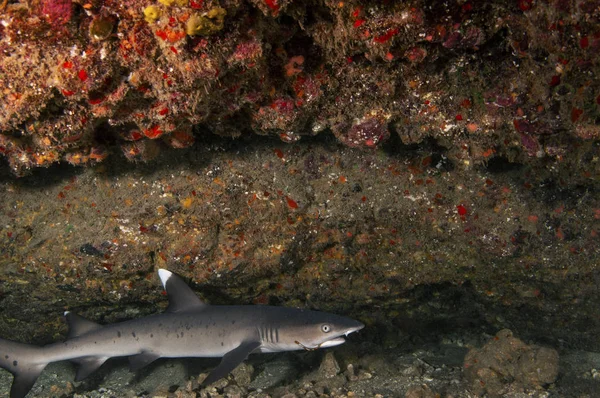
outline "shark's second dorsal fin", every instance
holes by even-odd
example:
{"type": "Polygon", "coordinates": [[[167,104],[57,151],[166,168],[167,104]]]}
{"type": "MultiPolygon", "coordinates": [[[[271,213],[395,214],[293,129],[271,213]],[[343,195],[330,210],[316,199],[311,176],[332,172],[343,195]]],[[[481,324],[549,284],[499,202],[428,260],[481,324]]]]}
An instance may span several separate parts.
{"type": "Polygon", "coordinates": [[[180,312],[203,308],[207,305],[202,302],[190,287],[180,277],[165,269],[159,269],[158,273],[169,300],[169,305],[166,312],[180,312]]]}
{"type": "Polygon", "coordinates": [[[71,312],[68,311],[64,313],[69,328],[68,339],[80,336],[88,332],[102,328],[102,325],[100,325],[71,312]]]}

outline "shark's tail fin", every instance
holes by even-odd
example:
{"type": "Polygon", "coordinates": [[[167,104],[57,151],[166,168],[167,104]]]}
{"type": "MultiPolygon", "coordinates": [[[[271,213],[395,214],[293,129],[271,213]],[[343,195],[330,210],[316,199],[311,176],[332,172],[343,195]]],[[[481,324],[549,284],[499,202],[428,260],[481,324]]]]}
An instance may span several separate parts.
{"type": "Polygon", "coordinates": [[[0,367],[1,367],[13,374],[14,378],[10,394],[10,398],[24,398],[33,386],[36,380],[48,363],[39,360],[42,358],[41,352],[42,348],[31,345],[0,339],[0,367]]]}

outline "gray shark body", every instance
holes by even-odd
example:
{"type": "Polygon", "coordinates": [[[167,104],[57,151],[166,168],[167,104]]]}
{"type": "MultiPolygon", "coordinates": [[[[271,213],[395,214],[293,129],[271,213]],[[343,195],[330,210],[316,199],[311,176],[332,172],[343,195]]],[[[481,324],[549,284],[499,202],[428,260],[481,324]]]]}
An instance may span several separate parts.
{"type": "Polygon", "coordinates": [[[71,360],[79,365],[76,379],[81,380],[101,366],[108,358],[128,356],[132,370],[138,369],[160,358],[189,357],[223,357],[222,361],[209,375],[203,384],[207,385],[227,375],[253,352],[274,352],[331,347],[344,343],[343,336],[361,329],[364,325],[349,318],[327,313],[292,308],[265,306],[213,306],[202,303],[183,280],[166,270],[160,269],[159,275],[169,297],[170,305],[165,313],[109,325],[102,326],[71,313],[65,313],[70,329],[67,341],[40,347],[0,339],[0,366],[14,375],[10,398],[22,398],[29,392],[39,375],[48,363],[65,360],[71,360]]]}

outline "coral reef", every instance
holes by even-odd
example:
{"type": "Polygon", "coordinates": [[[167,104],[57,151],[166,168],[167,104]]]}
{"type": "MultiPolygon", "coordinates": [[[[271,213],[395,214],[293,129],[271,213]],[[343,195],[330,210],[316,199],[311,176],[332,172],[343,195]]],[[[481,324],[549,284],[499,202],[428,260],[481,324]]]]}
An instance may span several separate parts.
{"type": "Polygon", "coordinates": [[[599,1],[425,1],[393,2],[389,1],[193,0],[135,0],[124,2],[109,0],[10,0],[0,16],[0,87],[0,151],[17,175],[62,161],[80,165],[99,162],[109,154],[130,156],[132,137],[144,142],[154,140],[156,149],[187,146],[199,134],[213,133],[233,137],[248,133],[275,135],[285,142],[295,142],[303,136],[332,132],[343,144],[368,149],[382,145],[394,133],[407,145],[428,139],[447,149],[450,162],[464,169],[499,159],[514,163],[528,163],[570,171],[577,182],[597,174],[600,107],[600,80],[597,76],[600,46],[599,1]],[[102,146],[105,156],[89,156],[102,146]]]}
{"type": "MultiPolygon", "coordinates": [[[[56,315],[69,308],[103,324],[157,312],[167,304],[157,290],[155,267],[166,267],[191,279],[208,301],[219,304],[248,303],[312,307],[356,316],[366,324],[358,361],[328,358],[321,370],[327,383],[348,381],[356,391],[376,391],[384,396],[450,396],[456,377],[474,394],[546,394],[547,390],[571,391],[570,379],[581,381],[580,392],[598,391],[598,356],[581,361],[583,351],[600,351],[599,285],[600,177],[600,0],[389,1],[385,0],[7,0],[0,3],[0,182],[0,335],[38,343],[54,341],[66,330],[56,315]],[[509,327],[522,341],[505,332],[463,361],[467,347],[483,346],[463,335],[490,336],[509,327]],[[450,372],[443,381],[426,349],[429,343],[442,344],[436,356],[446,358],[450,372]],[[556,353],[533,343],[559,348],[561,367],[556,379],[556,353]],[[464,350],[445,357],[447,335],[450,343],[464,350]],[[416,361],[405,366],[398,352],[416,361]]],[[[326,396],[318,382],[307,390],[326,396]]]]}

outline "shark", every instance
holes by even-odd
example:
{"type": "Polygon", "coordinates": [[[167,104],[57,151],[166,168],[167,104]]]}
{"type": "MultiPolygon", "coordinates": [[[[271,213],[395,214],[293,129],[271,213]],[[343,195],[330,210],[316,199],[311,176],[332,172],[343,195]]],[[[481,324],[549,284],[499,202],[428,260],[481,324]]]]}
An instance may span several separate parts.
{"type": "Polygon", "coordinates": [[[226,376],[252,353],[269,353],[298,350],[312,350],[337,346],[345,342],[344,337],[363,328],[364,324],[350,318],[329,313],[303,309],[262,305],[210,305],[203,302],[180,276],[165,269],[158,269],[158,275],[167,294],[169,302],[166,312],[107,325],[99,324],[68,311],[64,314],[69,327],[67,340],[43,346],[38,346],[0,339],[0,366],[14,375],[9,398],[22,398],[26,396],[45,367],[52,362],[69,360],[77,364],[76,381],[80,381],[95,371],[109,358],[127,356],[132,370],[140,369],[159,358],[198,357],[222,357],[220,363],[208,375],[201,385],[206,386],[226,376]]]}

